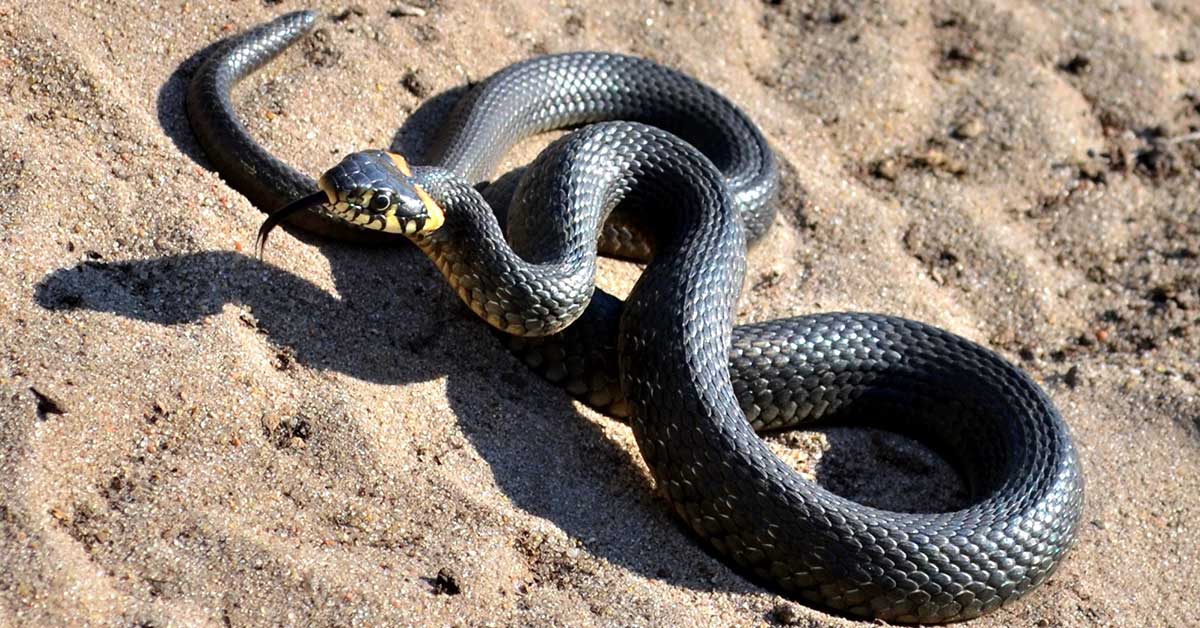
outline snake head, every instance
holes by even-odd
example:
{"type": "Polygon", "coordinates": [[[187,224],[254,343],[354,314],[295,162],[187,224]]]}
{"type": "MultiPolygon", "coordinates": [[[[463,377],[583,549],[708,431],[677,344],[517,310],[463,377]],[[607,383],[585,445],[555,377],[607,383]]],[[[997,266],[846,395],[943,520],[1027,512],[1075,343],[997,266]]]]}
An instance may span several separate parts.
{"type": "Polygon", "coordinates": [[[412,179],[412,172],[404,158],[396,154],[379,150],[370,150],[350,154],[320,178],[318,185],[327,196],[325,211],[335,217],[359,227],[404,235],[427,234],[439,228],[444,220],[444,213],[434,200],[412,179]]]}
{"type": "Polygon", "coordinates": [[[402,156],[382,150],[370,150],[350,154],[318,180],[319,191],[296,200],[271,214],[260,228],[256,248],[260,257],[269,233],[289,217],[302,211],[313,210],[360,228],[410,236],[429,234],[441,227],[445,219],[443,210],[413,178],[411,169],[402,156]]]}

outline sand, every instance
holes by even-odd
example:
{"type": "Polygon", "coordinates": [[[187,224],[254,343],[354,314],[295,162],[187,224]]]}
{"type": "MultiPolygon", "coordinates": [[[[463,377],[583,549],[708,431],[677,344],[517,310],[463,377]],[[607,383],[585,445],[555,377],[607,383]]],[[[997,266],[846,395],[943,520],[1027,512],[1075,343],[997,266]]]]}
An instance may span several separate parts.
{"type": "MultiPolygon", "coordinates": [[[[371,249],[277,234],[263,263],[248,253],[262,215],[209,169],[184,120],[181,90],[206,45],[301,4],[215,1],[0,3],[0,478],[0,625],[755,625],[864,626],[799,605],[745,580],[705,551],[677,524],[652,486],[628,427],[587,410],[529,372],[457,301],[429,263],[410,247],[371,249]]],[[[687,0],[535,3],[506,0],[416,3],[367,0],[319,5],[337,18],[239,89],[235,99],[254,134],[275,153],[314,175],[356,148],[418,145],[445,106],[397,131],[422,102],[535,54],[586,48],[641,54],[685,70],[732,97],[763,127],[784,167],[779,219],[753,254],[739,319],[750,321],[828,310],[866,310],[928,321],[992,347],[1027,370],[1053,398],[1077,439],[1088,488],[1077,544],[1055,576],[1030,596],[974,623],[980,626],[1198,625],[1194,603],[1200,590],[1200,366],[1200,9],[1189,0],[1142,2],[704,2],[687,0]]],[[[951,507],[963,498],[954,472],[913,442],[846,427],[775,437],[775,446],[823,484],[862,501],[896,507],[951,507]]],[[[637,277],[633,264],[605,263],[603,283],[620,291],[637,277]]],[[[544,141],[515,150],[508,167],[529,161],[544,141]]]]}

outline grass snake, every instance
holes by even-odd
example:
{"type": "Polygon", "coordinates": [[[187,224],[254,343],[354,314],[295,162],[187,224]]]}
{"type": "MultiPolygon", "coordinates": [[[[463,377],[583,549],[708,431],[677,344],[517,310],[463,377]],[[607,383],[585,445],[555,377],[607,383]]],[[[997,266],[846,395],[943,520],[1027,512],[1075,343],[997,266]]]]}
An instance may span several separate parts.
{"type": "Polygon", "coordinates": [[[279,222],[341,238],[409,239],[424,251],[471,310],[510,337],[509,345],[533,368],[600,410],[628,417],[643,457],[663,494],[695,534],[740,571],[797,599],[849,615],[907,622],[940,622],[976,617],[1023,595],[1050,576],[1073,541],[1083,502],[1082,474],[1068,430],[1047,396],[1028,376],[998,355],[963,338],[918,322],[878,314],[826,313],[738,326],[731,320],[745,272],[745,248],[771,224],[777,171],[772,153],[758,128],[730,101],[692,78],[647,60],[615,54],[573,53],[537,57],[502,69],[462,98],[446,123],[439,155],[427,166],[411,166],[400,155],[378,150],[353,153],[315,182],[262,149],[239,121],[229,96],[233,86],[311,30],[316,14],[298,11],[231,38],[214,49],[189,83],[185,101],[193,132],[221,176],[269,215],[259,241],[279,222]],[[914,435],[946,456],[961,471],[973,497],[964,509],[943,513],[889,512],[847,500],[805,479],[772,453],[754,432],[838,420],[914,435]],[[532,133],[580,126],[548,146],[498,201],[483,184],[507,149],[532,133]],[[649,262],[624,303],[594,287],[597,249],[649,262]],[[507,238],[492,204],[506,217],[507,238]]]}

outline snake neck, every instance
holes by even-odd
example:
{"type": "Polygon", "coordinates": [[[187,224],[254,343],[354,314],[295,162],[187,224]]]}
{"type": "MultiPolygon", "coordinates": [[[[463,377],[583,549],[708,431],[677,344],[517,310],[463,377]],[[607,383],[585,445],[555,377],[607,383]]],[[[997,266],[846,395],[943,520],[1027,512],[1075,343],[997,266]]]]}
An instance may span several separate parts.
{"type": "Polygon", "coordinates": [[[412,237],[413,241],[435,265],[458,295],[477,315],[499,330],[518,336],[541,336],[557,333],[576,319],[586,307],[594,290],[595,254],[587,255],[583,242],[552,256],[523,257],[507,242],[494,212],[477,190],[456,174],[440,167],[418,167],[413,169],[413,179],[444,209],[445,221],[441,228],[431,233],[412,237]]]}

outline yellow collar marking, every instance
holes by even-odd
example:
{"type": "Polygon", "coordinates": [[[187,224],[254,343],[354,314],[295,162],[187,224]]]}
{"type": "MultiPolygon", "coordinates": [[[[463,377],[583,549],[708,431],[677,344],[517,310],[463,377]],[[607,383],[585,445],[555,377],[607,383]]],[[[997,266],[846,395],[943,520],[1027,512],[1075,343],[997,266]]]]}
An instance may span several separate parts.
{"type": "Polygon", "coordinates": [[[443,225],[445,218],[444,211],[428,194],[422,187],[414,183],[413,187],[418,197],[424,205],[429,215],[420,233],[430,233],[438,229],[443,225]]]}
{"type": "Polygon", "coordinates": [[[408,177],[412,176],[411,168],[403,156],[395,153],[388,152],[387,154],[399,171],[404,175],[408,177]]]}

